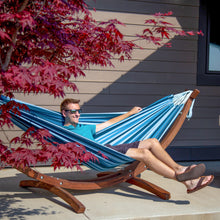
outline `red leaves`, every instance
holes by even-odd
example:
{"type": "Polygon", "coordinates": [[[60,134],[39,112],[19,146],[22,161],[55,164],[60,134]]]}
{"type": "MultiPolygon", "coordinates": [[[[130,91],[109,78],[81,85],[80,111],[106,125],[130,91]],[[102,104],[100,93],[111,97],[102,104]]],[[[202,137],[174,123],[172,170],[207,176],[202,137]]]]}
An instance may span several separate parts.
{"type": "Polygon", "coordinates": [[[15,13],[11,13],[5,12],[7,13],[1,13],[0,16],[0,21],[3,22],[18,24],[20,24],[22,28],[23,32],[26,27],[30,27],[32,30],[32,28],[35,23],[33,18],[32,17],[31,13],[27,11],[23,11],[15,13]]]}
{"type": "MultiPolygon", "coordinates": [[[[170,11],[166,13],[157,13],[154,15],[155,19],[149,19],[145,21],[145,25],[146,24],[151,26],[143,30],[143,34],[141,35],[136,35],[140,38],[159,46],[163,45],[163,38],[170,39],[171,34],[173,34],[183,36],[189,35],[202,34],[202,32],[201,31],[196,33],[192,31],[186,31],[188,32],[177,30],[179,29],[174,28],[172,23],[168,22],[165,21],[165,20],[167,16],[171,16],[173,13],[170,11]]],[[[165,44],[167,47],[171,47],[171,43],[165,43],[165,44]]]]}
{"type": "MultiPolygon", "coordinates": [[[[113,66],[111,60],[114,55],[118,55],[120,62],[130,58],[132,50],[136,45],[131,41],[125,41],[123,35],[117,27],[120,25],[125,25],[115,19],[104,22],[96,22],[92,17],[84,0],[63,0],[31,1],[10,0],[6,1],[0,1],[0,45],[1,49],[0,64],[0,94],[5,94],[13,98],[13,92],[30,93],[44,93],[52,95],[56,97],[64,96],[64,91],[66,87],[70,88],[74,91],[77,91],[76,85],[71,82],[72,77],[77,77],[81,75],[85,75],[84,71],[92,65],[113,66]]],[[[0,158],[2,162],[10,164],[14,166],[36,164],[37,161],[45,162],[52,158],[53,165],[55,169],[61,166],[72,167],[80,162],[95,159],[90,153],[86,152],[83,146],[79,146],[74,143],[62,145],[54,145],[46,140],[51,138],[50,134],[44,130],[37,131],[30,129],[21,136],[13,139],[12,143],[20,144],[20,148],[8,150],[0,141],[0,158]],[[22,148],[22,145],[30,146],[36,141],[40,149],[34,150],[22,148]]],[[[171,23],[165,21],[166,17],[172,15],[172,11],[167,13],[157,13],[153,19],[149,19],[144,23],[149,26],[138,37],[158,45],[162,45],[164,38],[169,40],[171,32],[178,35],[193,35],[193,32],[188,32],[180,31],[172,27],[171,23]]],[[[24,107],[14,103],[10,104],[0,106],[0,126],[6,125],[11,126],[10,115],[10,111],[19,115],[19,109],[24,107]]],[[[196,34],[202,34],[200,31],[196,34]]]]}
{"type": "Polygon", "coordinates": [[[196,33],[199,35],[205,36],[204,35],[204,34],[201,30],[196,33]]]}
{"type": "MultiPolygon", "coordinates": [[[[86,162],[90,160],[98,160],[95,156],[90,153],[86,151],[85,147],[79,144],[75,143],[59,144],[52,141],[53,138],[49,131],[44,129],[39,129],[37,130],[31,127],[19,137],[16,137],[11,140],[10,145],[14,145],[18,147],[8,149],[8,147],[2,144],[0,139],[0,167],[4,167],[6,165],[10,165],[14,167],[35,166],[37,162],[41,162],[45,163],[52,160],[52,166],[56,169],[64,166],[68,168],[73,168],[75,165],[79,170],[81,162],[86,162]],[[35,149],[30,149],[33,145],[35,149]]],[[[11,114],[20,116],[20,109],[24,109],[28,112],[28,109],[26,105],[18,103],[14,101],[10,101],[0,106],[0,125],[2,126],[6,124],[9,126],[12,126],[11,121],[11,114]]]]}
{"type": "Polygon", "coordinates": [[[109,158],[100,151],[97,152],[105,159],[107,159],[109,158]]]}
{"type": "Polygon", "coordinates": [[[196,34],[192,31],[188,31],[187,33],[186,31],[187,34],[192,36],[196,34]]]}
{"type": "Polygon", "coordinates": [[[2,40],[9,39],[7,40],[11,41],[11,39],[8,34],[0,30],[0,37],[2,40]]]}
{"type": "Polygon", "coordinates": [[[28,27],[31,29],[32,29],[35,23],[34,19],[32,17],[31,13],[27,11],[23,11],[23,12],[16,14],[15,13],[15,18],[18,19],[18,23],[21,25],[23,32],[25,28],[28,27]]]}
{"type": "Polygon", "coordinates": [[[155,13],[155,17],[159,17],[164,18],[166,16],[170,16],[174,13],[171,11],[170,11],[166,13],[162,13],[158,12],[160,13],[155,13]]]}
{"type": "Polygon", "coordinates": [[[145,24],[152,24],[157,25],[157,21],[153,19],[149,19],[145,21],[145,24]]]}
{"type": "Polygon", "coordinates": [[[1,127],[5,125],[9,126],[7,127],[12,127],[13,125],[11,121],[11,113],[13,113],[15,115],[20,115],[20,110],[23,109],[28,110],[27,106],[23,104],[18,103],[14,101],[11,101],[7,102],[7,103],[0,106],[0,113],[1,111],[0,118],[0,125],[1,127]]]}
{"type": "Polygon", "coordinates": [[[55,169],[59,168],[62,166],[64,166],[68,168],[72,168],[75,166],[78,168],[76,169],[80,169],[80,164],[83,162],[87,162],[90,160],[97,160],[97,158],[93,155],[91,153],[87,152],[86,151],[85,147],[79,144],[75,143],[67,143],[65,144],[60,144],[57,148],[57,152],[54,152],[52,155],[52,165],[54,168],[55,169]]]}
{"type": "Polygon", "coordinates": [[[0,12],[1,29],[6,31],[0,31],[0,37],[4,39],[5,43],[1,44],[2,46],[1,60],[2,66],[0,82],[0,89],[3,93],[7,91],[13,92],[34,93],[49,93],[55,97],[64,96],[64,88],[68,87],[75,91],[77,90],[76,85],[70,81],[71,76],[77,77],[84,74],[84,70],[89,68],[91,65],[112,66],[111,58],[116,54],[119,55],[121,61],[125,58],[130,58],[131,52],[135,44],[123,39],[123,35],[115,25],[124,25],[115,19],[105,22],[98,23],[92,18],[87,6],[83,0],[76,1],[72,0],[40,1],[34,1],[24,6],[24,2],[13,0],[7,3],[6,2],[1,3],[0,12]],[[9,39],[13,39],[13,43],[9,47],[8,43],[9,39]],[[81,12],[80,19],[78,15],[77,12],[81,12]],[[11,54],[8,52],[12,50],[11,54]]]}
{"type": "Polygon", "coordinates": [[[8,156],[12,153],[9,151],[7,146],[3,145],[2,141],[0,139],[0,169],[7,165],[8,156]]]}
{"type": "Polygon", "coordinates": [[[12,92],[14,91],[28,93],[34,92],[35,94],[40,93],[48,93],[55,96],[55,97],[64,95],[64,88],[67,87],[71,88],[75,91],[77,89],[74,83],[68,81],[71,75],[70,70],[63,66],[54,64],[47,61],[46,62],[42,61],[40,65],[33,66],[28,68],[20,66],[13,66],[7,71],[2,73],[2,86],[0,86],[2,93],[11,91],[12,92]]]}
{"type": "MultiPolygon", "coordinates": [[[[41,2],[35,1],[21,9],[23,3],[19,1],[13,0],[8,3],[2,3],[0,9],[0,17],[1,25],[0,38],[3,39],[1,59],[2,66],[0,82],[0,89],[2,93],[8,91],[12,92],[35,93],[47,93],[57,97],[64,96],[65,87],[68,87],[74,91],[78,90],[76,86],[71,80],[71,76],[77,77],[84,74],[84,70],[88,69],[90,65],[113,66],[111,60],[114,55],[118,55],[120,62],[130,58],[132,50],[136,45],[131,41],[125,41],[123,35],[116,26],[124,24],[115,19],[98,23],[92,17],[84,1],[83,0],[75,1],[68,1],[62,0],[41,2]],[[14,39],[10,47],[8,43],[10,39],[14,39]],[[11,49],[14,49],[11,55],[8,54],[11,49]],[[82,12],[80,19],[77,13],[82,12]]],[[[166,17],[172,15],[172,11],[167,13],[156,13],[154,19],[148,19],[145,23],[150,26],[143,30],[143,34],[138,37],[158,45],[163,44],[163,38],[169,39],[171,33],[182,35],[191,35],[193,32],[184,32],[173,28],[171,23],[165,21],[166,17]]]]}
{"type": "Polygon", "coordinates": [[[70,143],[62,144],[52,143],[50,138],[52,137],[50,133],[46,130],[42,129],[36,130],[34,128],[30,128],[20,137],[14,138],[11,142],[11,144],[20,144],[21,146],[8,150],[6,146],[5,146],[0,142],[0,160],[3,164],[7,164],[16,167],[20,167],[31,166],[31,165],[35,166],[37,162],[47,163],[50,159],[55,170],[63,166],[67,168],[73,168],[75,165],[79,170],[82,162],[87,162],[92,159],[93,161],[98,160],[94,155],[86,151],[85,147],[79,144],[75,143],[70,143]],[[31,146],[34,142],[40,149],[33,149],[25,148],[21,145],[31,146]]]}
{"type": "Polygon", "coordinates": [[[18,147],[20,148],[14,149],[12,149],[12,151],[7,157],[7,161],[6,159],[7,164],[8,164],[14,167],[18,168],[19,166],[23,167],[27,166],[36,165],[37,161],[37,157],[38,157],[39,150],[34,150],[18,147]]]}

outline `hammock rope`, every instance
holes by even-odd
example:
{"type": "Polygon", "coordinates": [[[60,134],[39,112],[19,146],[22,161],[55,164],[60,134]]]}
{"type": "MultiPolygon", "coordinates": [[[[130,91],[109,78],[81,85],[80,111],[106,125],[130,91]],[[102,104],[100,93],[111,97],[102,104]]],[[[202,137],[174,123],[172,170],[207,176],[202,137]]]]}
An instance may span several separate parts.
{"type": "MultiPolygon", "coordinates": [[[[87,162],[85,165],[95,170],[104,171],[126,163],[134,161],[133,159],[127,156],[105,146],[103,145],[107,144],[116,145],[124,143],[128,143],[149,138],[156,138],[160,141],[168,130],[176,118],[180,113],[186,102],[193,91],[185,91],[185,92],[174,95],[167,96],[146,107],[140,112],[127,118],[104,129],[97,133],[95,140],[96,142],[90,140],[64,128],[63,125],[64,120],[61,113],[23,102],[18,100],[13,100],[19,103],[28,105],[29,111],[21,110],[21,116],[11,114],[12,116],[12,122],[24,131],[33,126],[37,129],[42,128],[49,130],[58,142],[62,143],[73,142],[77,142],[85,146],[87,150],[92,153],[98,158],[99,162],[91,161],[87,162]],[[102,152],[109,159],[104,159],[99,152],[102,152]]],[[[82,113],[80,117],[80,123],[89,124],[98,124],[125,113],[126,112],[116,112],[112,113],[82,113]]],[[[10,99],[1,95],[0,101],[0,105],[7,103],[10,99]]],[[[188,115],[188,118],[192,116],[192,105],[188,115]]]]}

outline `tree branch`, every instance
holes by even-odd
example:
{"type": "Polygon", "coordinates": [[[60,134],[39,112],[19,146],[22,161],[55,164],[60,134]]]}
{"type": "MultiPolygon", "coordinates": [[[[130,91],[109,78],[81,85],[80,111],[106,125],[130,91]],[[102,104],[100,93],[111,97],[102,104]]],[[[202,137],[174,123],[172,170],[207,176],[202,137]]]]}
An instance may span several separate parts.
{"type": "MultiPolygon", "coordinates": [[[[16,45],[18,31],[20,27],[18,24],[18,22],[16,22],[15,26],[16,24],[16,28],[14,34],[13,32],[12,40],[12,44],[9,49],[6,56],[4,64],[2,64],[2,70],[5,71],[7,70],[11,59],[12,53],[14,49],[15,43],[16,45]]],[[[26,8],[29,1],[30,0],[24,0],[23,4],[21,6],[18,11],[19,12],[21,12],[26,8]]]]}
{"type": "Polygon", "coordinates": [[[24,2],[23,3],[18,11],[18,12],[22,12],[26,7],[29,1],[30,0],[24,0],[24,2]]]}
{"type": "Polygon", "coordinates": [[[2,61],[1,52],[1,48],[0,50],[0,71],[2,69],[2,65],[3,65],[2,61]]]}
{"type": "MultiPolygon", "coordinates": [[[[41,7],[38,11],[38,12],[34,18],[35,19],[38,17],[41,11],[45,4],[46,0],[44,0],[44,1],[41,6],[41,7]]],[[[34,8],[34,3],[33,6],[34,8]]],[[[35,9],[36,11],[36,8],[35,9]]]]}

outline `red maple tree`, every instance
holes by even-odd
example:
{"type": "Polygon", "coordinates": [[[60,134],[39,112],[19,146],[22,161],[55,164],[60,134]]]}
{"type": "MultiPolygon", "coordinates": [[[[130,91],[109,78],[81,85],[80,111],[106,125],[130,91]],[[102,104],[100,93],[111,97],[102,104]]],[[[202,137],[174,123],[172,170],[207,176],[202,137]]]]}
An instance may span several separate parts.
{"type": "MultiPolygon", "coordinates": [[[[116,26],[124,24],[115,19],[110,20],[106,22],[97,22],[92,16],[84,0],[6,0],[0,2],[0,94],[13,98],[14,92],[18,92],[26,94],[32,93],[36,94],[45,93],[58,97],[64,97],[64,88],[68,87],[74,91],[78,90],[76,85],[70,81],[71,77],[77,77],[81,75],[85,75],[84,70],[88,69],[90,65],[113,66],[111,60],[115,55],[119,55],[119,60],[130,59],[132,50],[136,47],[134,41],[125,41],[123,35],[116,26]]],[[[21,137],[14,138],[11,143],[20,143],[22,146],[15,149],[9,147],[0,140],[0,166],[7,164],[15,167],[24,166],[36,165],[37,162],[45,162],[52,158],[52,165],[56,168],[61,166],[72,167],[80,161],[95,160],[95,156],[87,152],[83,146],[79,148],[73,143],[64,144],[50,143],[44,137],[51,137],[50,132],[40,130],[36,131],[31,128],[24,133],[21,137]],[[27,148],[33,144],[33,139],[38,142],[39,149],[33,149],[27,148]]],[[[174,33],[178,35],[186,35],[187,33],[173,28],[171,24],[165,21],[165,17],[173,14],[169,12],[165,14],[157,13],[153,19],[146,20],[146,24],[150,26],[144,30],[142,35],[137,35],[137,38],[149,41],[161,46],[163,38],[170,39],[170,33],[174,33]]],[[[11,101],[6,104],[0,106],[0,127],[5,125],[12,126],[10,110],[19,115],[19,109],[26,107],[15,102],[11,101]]],[[[190,36],[194,32],[188,32],[190,36]]]]}

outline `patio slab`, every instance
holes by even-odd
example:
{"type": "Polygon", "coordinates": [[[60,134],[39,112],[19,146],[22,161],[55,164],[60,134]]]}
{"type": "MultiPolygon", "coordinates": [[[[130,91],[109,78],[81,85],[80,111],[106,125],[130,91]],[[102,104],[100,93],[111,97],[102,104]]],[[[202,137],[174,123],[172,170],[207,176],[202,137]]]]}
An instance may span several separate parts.
{"type": "MultiPolygon", "coordinates": [[[[39,219],[43,220],[50,219],[66,219],[89,220],[148,219],[156,220],[159,219],[165,220],[200,219],[214,220],[220,219],[220,161],[204,162],[207,167],[206,174],[215,174],[215,179],[211,185],[197,192],[188,195],[184,185],[178,182],[164,178],[148,170],[142,173],[141,177],[156,184],[165,189],[171,192],[171,199],[165,201],[135,186],[125,183],[110,188],[93,191],[78,191],[68,190],[87,207],[84,214],[77,214],[73,212],[70,206],[66,204],[63,200],[45,190],[32,188],[26,189],[19,187],[20,180],[28,179],[28,177],[14,169],[9,168],[0,170],[0,219],[6,220],[10,219],[39,219]]],[[[41,172],[64,178],[71,179],[83,176],[87,178],[94,177],[95,172],[84,168],[85,172],[79,172],[62,169],[54,172],[52,167],[38,167],[37,169],[41,172]]]]}

